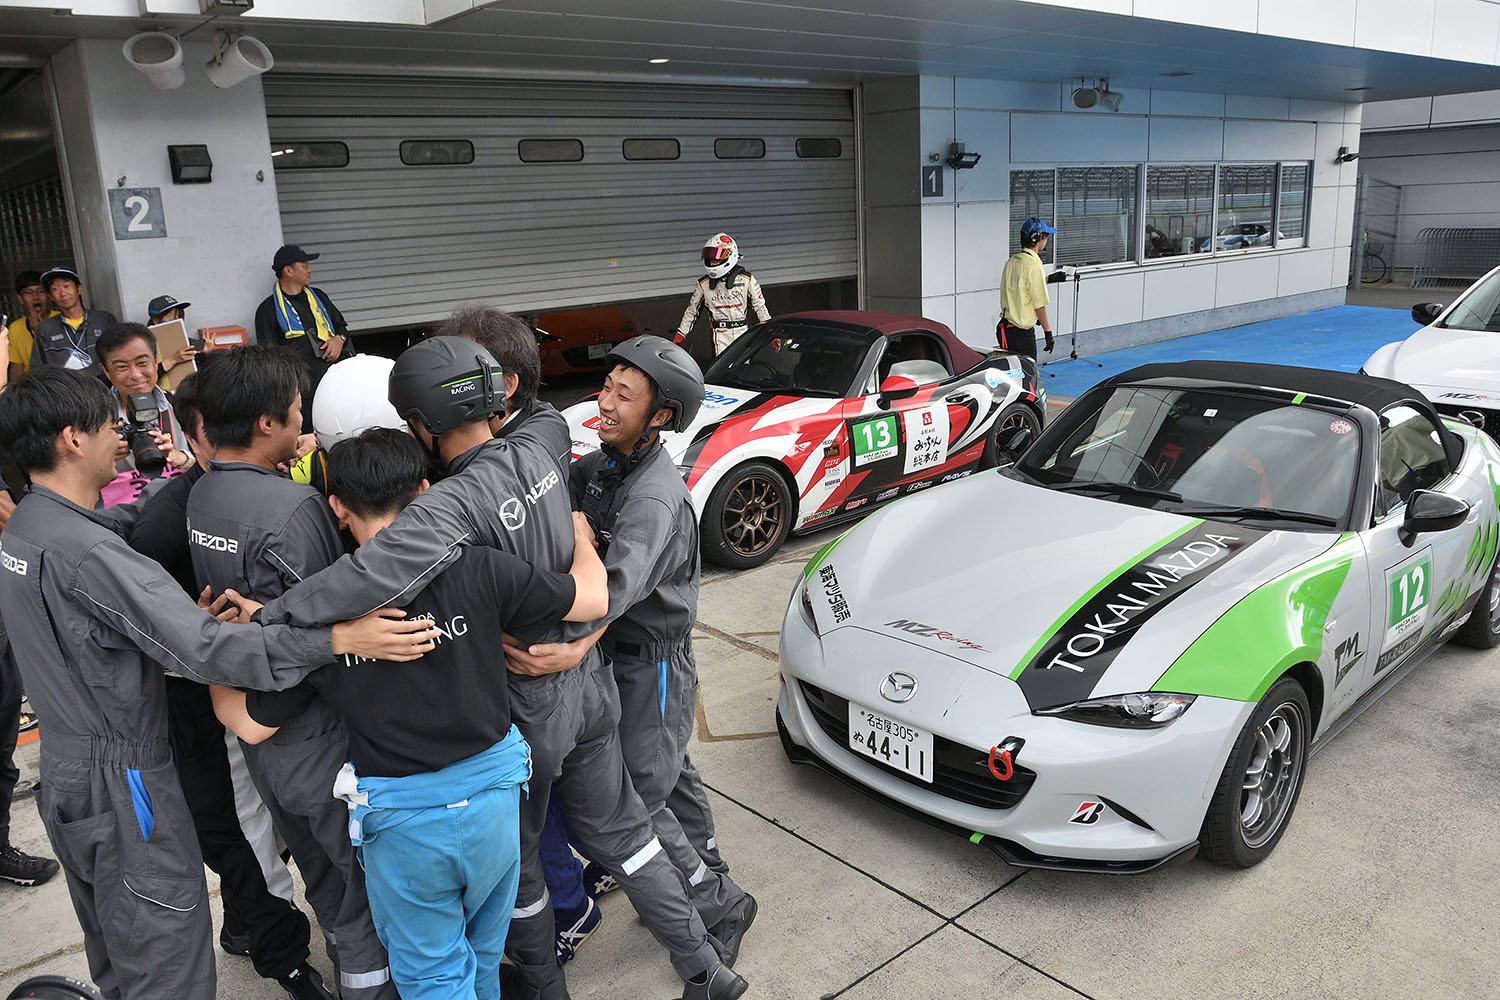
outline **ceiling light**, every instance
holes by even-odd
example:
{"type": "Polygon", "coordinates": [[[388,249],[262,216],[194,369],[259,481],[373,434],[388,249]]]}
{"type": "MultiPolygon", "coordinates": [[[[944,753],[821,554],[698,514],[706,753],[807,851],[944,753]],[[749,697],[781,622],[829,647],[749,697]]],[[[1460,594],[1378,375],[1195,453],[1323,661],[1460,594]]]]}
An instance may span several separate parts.
{"type": "Polygon", "coordinates": [[[1160,76],[1168,78],[1178,78],[1189,77],[1193,75],[1191,71],[1178,70],[1161,73],[1160,76]]]}
{"type": "Polygon", "coordinates": [[[648,60],[649,63],[655,65],[665,64],[669,62],[669,58],[661,57],[653,58],[648,60]]]}
{"type": "Polygon", "coordinates": [[[1101,77],[1093,86],[1088,86],[1086,80],[1080,78],[1080,85],[1072,93],[1072,100],[1077,108],[1086,109],[1101,105],[1117,113],[1123,100],[1123,95],[1110,90],[1108,80],[1101,77]]]}

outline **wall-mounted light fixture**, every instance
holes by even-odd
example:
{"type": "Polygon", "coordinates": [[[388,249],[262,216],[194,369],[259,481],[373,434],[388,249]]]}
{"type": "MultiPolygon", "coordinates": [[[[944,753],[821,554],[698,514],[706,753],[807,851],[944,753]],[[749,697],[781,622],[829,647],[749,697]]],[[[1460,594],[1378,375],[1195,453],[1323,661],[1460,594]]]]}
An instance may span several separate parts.
{"type": "Polygon", "coordinates": [[[1359,152],[1351,152],[1347,146],[1340,146],[1334,160],[1334,164],[1342,164],[1351,162],[1359,158],[1359,152]]]}
{"type": "Polygon", "coordinates": [[[1102,106],[1113,112],[1118,112],[1123,100],[1123,94],[1110,90],[1108,78],[1099,78],[1093,86],[1089,86],[1086,79],[1080,78],[1078,87],[1074,89],[1071,96],[1076,108],[1085,109],[1102,106]]]}
{"type": "Polygon", "coordinates": [[[122,48],[123,56],[131,66],[145,75],[158,89],[169,90],[181,87],[185,80],[185,74],[182,68],[183,55],[181,45],[174,36],[161,32],[142,32],[127,39],[122,48]]]}
{"type": "Polygon", "coordinates": [[[167,148],[172,179],[175,184],[206,183],[211,182],[212,162],[206,145],[170,145],[167,148]]]}
{"type": "Polygon", "coordinates": [[[949,147],[948,153],[945,161],[949,167],[955,170],[968,169],[975,167],[981,158],[981,154],[974,152],[967,152],[964,142],[952,142],[949,147]]]}

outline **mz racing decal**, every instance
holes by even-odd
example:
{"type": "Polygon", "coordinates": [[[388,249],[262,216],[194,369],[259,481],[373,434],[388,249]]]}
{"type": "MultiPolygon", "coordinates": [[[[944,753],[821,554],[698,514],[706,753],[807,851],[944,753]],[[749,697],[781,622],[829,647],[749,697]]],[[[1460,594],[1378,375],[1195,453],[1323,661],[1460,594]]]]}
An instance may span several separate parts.
{"type": "Polygon", "coordinates": [[[1400,662],[1412,653],[1420,643],[1430,611],[1432,576],[1432,550],[1429,545],[1393,568],[1386,570],[1386,588],[1387,606],[1381,650],[1375,671],[1377,675],[1400,662]]]}
{"type": "Polygon", "coordinates": [[[1088,698],[1100,678],[1139,627],[1265,534],[1261,531],[1241,526],[1201,521],[1165,541],[1137,561],[1121,570],[1056,626],[1013,675],[1032,708],[1049,708],[1088,698]]]}

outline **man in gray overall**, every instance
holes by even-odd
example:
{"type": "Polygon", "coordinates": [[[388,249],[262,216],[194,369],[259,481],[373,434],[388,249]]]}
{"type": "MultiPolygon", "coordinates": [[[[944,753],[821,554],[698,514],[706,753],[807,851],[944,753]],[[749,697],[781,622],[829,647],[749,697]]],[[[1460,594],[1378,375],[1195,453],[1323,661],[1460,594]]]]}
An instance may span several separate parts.
{"type": "MultiPolygon", "coordinates": [[[[231,588],[258,602],[276,597],[304,578],[334,563],[344,552],[337,524],[322,493],[281,473],[277,466],[293,459],[302,422],[300,387],[306,379],[295,357],[278,346],[256,345],[229,352],[199,373],[197,391],[204,435],[215,450],[214,462],[189,494],[187,509],[188,540],[196,579],[217,594],[231,588]]],[[[305,709],[264,743],[241,744],[249,771],[303,877],[307,899],[317,915],[338,974],[340,995],[346,1000],[383,1000],[397,996],[370,912],[363,875],[348,836],[346,805],[333,797],[333,784],[348,755],[347,732],[332,708],[314,694],[305,709]]]]}
{"type": "MultiPolygon", "coordinates": [[[[390,379],[390,399],[422,442],[447,465],[448,475],[406,507],[393,523],[352,554],[268,604],[256,616],[261,622],[339,620],[350,606],[377,607],[420,588],[454,559],[463,544],[483,544],[509,551],[542,568],[564,572],[572,561],[572,511],[554,452],[550,452],[541,414],[534,414],[519,433],[492,438],[489,417],[505,412],[505,378],[487,351],[465,338],[433,337],[400,356],[390,379]]],[[[720,961],[690,900],[686,880],[664,852],[620,756],[617,732],[619,705],[613,681],[596,655],[582,669],[515,681],[511,687],[512,715],[533,749],[532,792],[522,807],[522,872],[507,950],[516,964],[519,992],[526,997],[563,998],[569,994],[556,956],[554,919],[535,848],[552,784],[581,838],[596,858],[616,875],[654,937],[670,952],[674,968],[687,983],[684,997],[733,1000],[748,984],[720,961]]],[[[546,639],[562,638],[555,627],[546,639]]]]}
{"type": "Polygon", "coordinates": [[[133,504],[96,512],[100,489],[114,476],[114,404],[100,380],[49,365],[21,376],[0,398],[0,443],[33,481],[0,540],[0,595],[27,689],[49,726],[41,748],[38,810],[61,864],[83,936],[92,977],[108,1000],[198,1000],[215,995],[214,955],[206,883],[190,817],[171,758],[161,665],[201,681],[278,689],[288,687],[337,654],[413,659],[432,648],[435,631],[425,622],[400,623],[377,616],[328,629],[260,628],[223,624],[193,604],[167,572],[129,549],[119,532],[128,530],[138,511],[133,504]]]}
{"type": "Polygon", "coordinates": [[[726,962],[733,965],[744,933],[756,916],[756,901],[729,878],[714,841],[712,817],[700,777],[686,753],[694,721],[698,682],[691,642],[700,582],[697,518],[682,478],[658,436],[662,430],[681,431],[693,421],[705,396],[702,372],[686,350],[660,337],[641,336],[616,346],[605,363],[612,365],[599,398],[601,450],[583,457],[569,469],[572,505],[585,514],[594,528],[609,577],[610,611],[601,621],[560,627],[573,642],[565,646],[506,647],[512,671],[530,674],[569,668],[602,634],[602,651],[612,665],[621,700],[620,741],[634,785],[650,812],[655,831],[693,888],[695,904],[726,962]]]}

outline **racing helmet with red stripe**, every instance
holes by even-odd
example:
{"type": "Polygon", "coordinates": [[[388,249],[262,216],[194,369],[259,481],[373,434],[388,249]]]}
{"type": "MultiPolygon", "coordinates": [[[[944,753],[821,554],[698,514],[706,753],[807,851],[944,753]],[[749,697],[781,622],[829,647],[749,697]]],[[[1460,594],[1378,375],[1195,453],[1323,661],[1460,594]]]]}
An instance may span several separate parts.
{"type": "Polygon", "coordinates": [[[720,232],[709,238],[705,243],[702,250],[702,258],[706,271],[711,278],[722,278],[738,264],[740,255],[735,240],[726,233],[720,232]]]}

